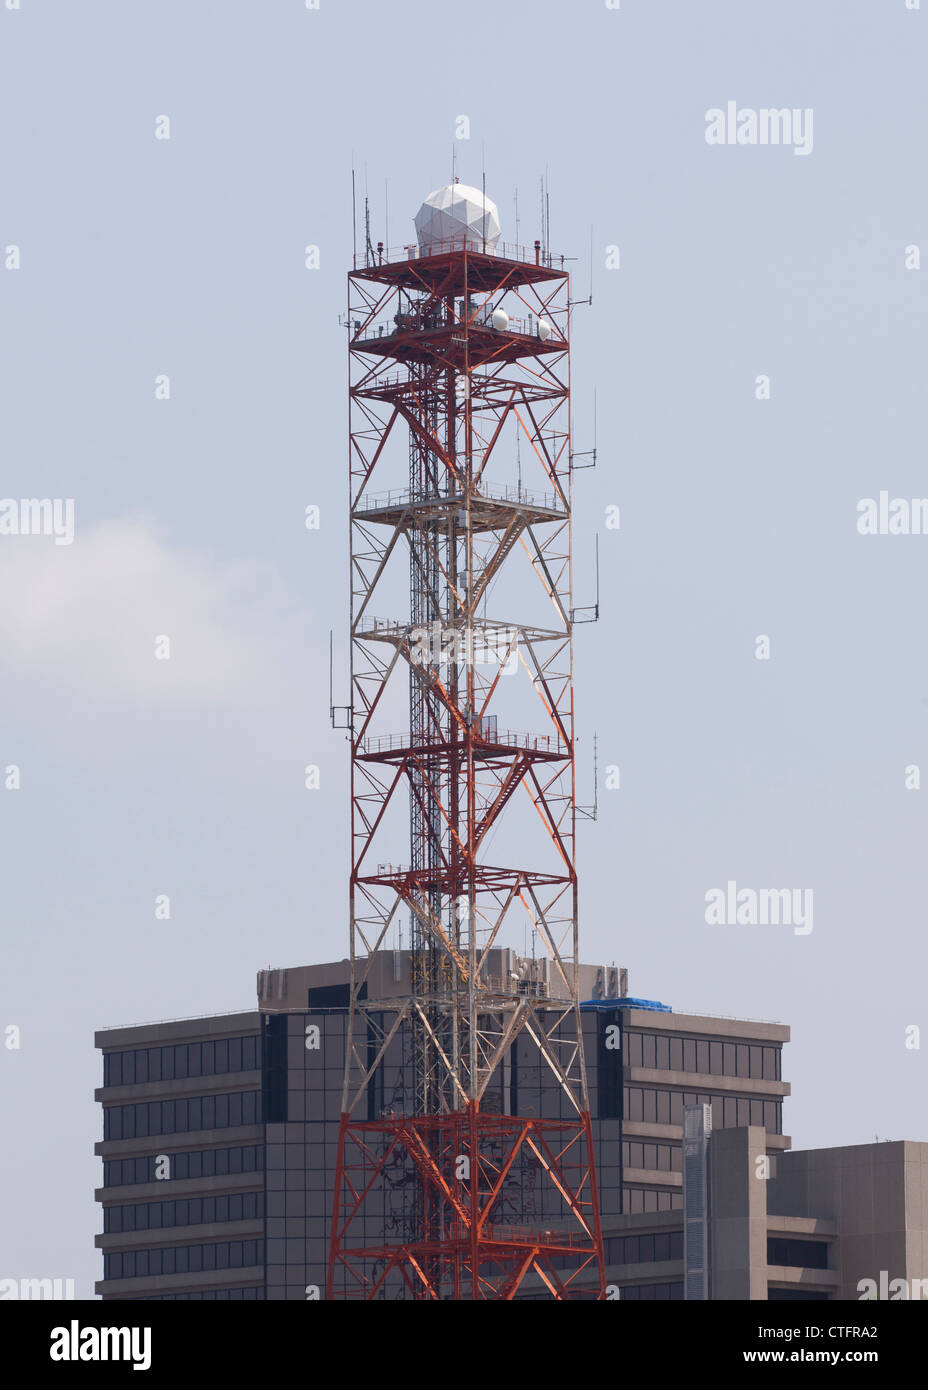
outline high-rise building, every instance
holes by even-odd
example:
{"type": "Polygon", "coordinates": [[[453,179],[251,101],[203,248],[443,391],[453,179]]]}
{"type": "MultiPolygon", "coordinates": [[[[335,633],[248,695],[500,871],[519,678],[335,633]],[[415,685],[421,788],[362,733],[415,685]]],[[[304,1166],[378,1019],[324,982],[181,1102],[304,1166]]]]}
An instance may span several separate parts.
{"type": "MultiPolygon", "coordinates": [[[[782,1130],[782,1104],[789,1091],[780,1063],[789,1032],[785,1025],[674,1013],[664,1005],[628,997],[626,973],[612,966],[581,966],[584,1023],[609,1297],[627,1300],[834,1299],[928,1297],[928,1144],[903,1141],[794,1152],[782,1130]]],[[[260,973],[256,1010],[101,1031],[95,1039],[103,1055],[101,1185],[103,1274],[96,1291],[105,1299],[291,1299],[324,1298],[343,1079],[348,971],[345,962],[260,973]]],[[[550,1114],[555,1091],[533,1058],[516,1054],[499,1098],[504,1114],[550,1114]]],[[[369,1113],[399,1111],[410,1093],[409,1056],[400,1038],[370,1088],[369,1113]]],[[[400,1162],[367,1241],[397,1236],[417,1195],[400,1162]]],[[[410,967],[408,952],[385,952],[378,963],[380,996],[404,989],[410,967]]],[[[505,1193],[506,1220],[558,1216],[532,1207],[538,1196],[523,1182],[505,1193]]],[[[544,990],[544,966],[502,951],[493,966],[544,990]]],[[[537,1278],[527,1279],[519,1296],[551,1297],[537,1278]]]]}
{"type": "MultiPolygon", "coordinates": [[[[344,1063],[349,971],[344,962],[260,973],[256,1011],[101,1031],[95,1039],[103,1054],[104,1139],[97,1149],[105,1164],[102,1187],[104,1278],[97,1288],[104,1298],[303,1298],[325,1295],[344,1063]]],[[[672,1013],[665,1005],[628,997],[626,973],[613,966],[581,966],[581,988],[601,1214],[610,1283],[664,1298],[683,1297],[684,1116],[687,1109],[704,1106],[713,1126],[709,1149],[732,1164],[741,1150],[724,1148],[728,1143],[750,1143],[750,1156],[781,1160],[791,1141],[782,1133],[782,1048],[789,1035],[784,1025],[672,1013]]],[[[558,1117],[562,1099],[533,1050],[516,1048],[497,1097],[501,1115],[558,1117]]],[[[405,1113],[415,1081],[408,1041],[399,1031],[367,1091],[365,1118],[405,1113]]],[[[418,1195],[407,1166],[398,1159],[377,1211],[367,1210],[365,1241],[397,1238],[418,1195]]],[[[558,1228],[561,1219],[543,1187],[523,1171],[500,1191],[500,1221],[558,1228]]],[[[543,964],[501,949],[491,968],[558,1002],[543,964]]],[[[385,951],[376,964],[378,999],[408,989],[410,953],[385,951]]],[[[823,1189],[789,1200],[801,1225],[823,1189]]],[[[732,1185],[707,1202],[716,1211],[732,1185]]],[[[715,1267],[716,1295],[726,1287],[715,1267]]],[[[710,1244],[717,1265],[719,1235],[710,1244]]],[[[787,1155],[792,1174],[800,1155],[787,1155]]]]}

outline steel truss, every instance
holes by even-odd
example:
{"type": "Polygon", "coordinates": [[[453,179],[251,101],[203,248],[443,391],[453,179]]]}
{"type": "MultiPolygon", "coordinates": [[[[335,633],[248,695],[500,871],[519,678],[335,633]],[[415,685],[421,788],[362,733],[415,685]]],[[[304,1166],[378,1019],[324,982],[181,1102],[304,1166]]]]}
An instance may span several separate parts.
{"type": "Polygon", "coordinates": [[[430,255],[366,266],[349,273],[351,584],[351,975],[344,1084],[329,1265],[328,1297],[512,1298],[530,1287],[557,1299],[602,1296],[603,1264],[579,1008],[572,664],[569,275],[541,261],[514,261],[461,246],[430,255]],[[546,1073],[562,1100],[560,1119],[507,1113],[506,1075],[517,1047],[546,1073]],[[405,919],[411,926],[412,986],[406,997],[368,998],[373,963],[405,919]],[[490,861],[491,837],[520,804],[541,834],[543,864],[516,868],[490,861]],[[546,987],[492,975],[500,946],[527,922],[550,965],[546,987]],[[401,1043],[415,1078],[403,1113],[370,1114],[372,1080],[401,1043]],[[494,587],[518,563],[536,586],[545,621],[488,613],[494,587]],[[496,712],[506,674],[518,665],[529,678],[524,730],[501,729],[496,712]],[[389,1241],[377,1223],[391,1182],[416,1191],[389,1241]],[[408,576],[408,617],[373,617],[379,598],[400,571],[408,576]],[[382,862],[382,846],[397,844],[399,809],[408,828],[408,862],[382,862]],[[514,435],[522,442],[528,480],[510,481],[514,435]],[[408,692],[408,715],[398,729],[395,717],[397,687],[408,692]],[[543,1224],[527,1227],[542,1207],[543,1224]]]}

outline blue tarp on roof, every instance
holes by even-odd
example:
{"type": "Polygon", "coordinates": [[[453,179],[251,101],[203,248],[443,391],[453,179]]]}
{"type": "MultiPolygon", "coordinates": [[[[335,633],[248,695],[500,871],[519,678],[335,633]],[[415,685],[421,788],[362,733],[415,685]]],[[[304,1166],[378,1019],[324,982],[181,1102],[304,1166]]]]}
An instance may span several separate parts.
{"type": "Polygon", "coordinates": [[[664,1012],[672,1012],[672,1007],[659,1001],[636,998],[626,996],[612,999],[593,999],[582,1001],[580,1007],[584,1009],[605,1009],[628,1008],[664,1012]]]}

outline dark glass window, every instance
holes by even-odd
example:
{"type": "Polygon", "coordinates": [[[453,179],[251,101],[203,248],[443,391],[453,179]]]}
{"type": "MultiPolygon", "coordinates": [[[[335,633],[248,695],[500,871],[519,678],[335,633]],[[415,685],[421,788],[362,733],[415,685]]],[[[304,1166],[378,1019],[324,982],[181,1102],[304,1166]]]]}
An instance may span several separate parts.
{"type": "MultiPolygon", "coordinates": [[[[197,1290],[192,1292],[172,1294],[161,1294],[149,1297],[124,1299],[123,1301],[251,1301],[264,1300],[265,1296],[264,1288],[259,1286],[230,1289],[197,1290]]],[[[204,1264],[204,1269],[214,1267],[204,1264]]]]}
{"type": "Polygon", "coordinates": [[[188,1044],[180,1044],[104,1054],[104,1085],[109,1086],[137,1084],[257,1069],[259,1064],[258,1034],[242,1038],[213,1040],[188,1044]]]}
{"type": "Polygon", "coordinates": [[[683,1301],[683,1282],[661,1282],[647,1285],[637,1285],[621,1286],[620,1301],[683,1301]]]}
{"type": "Polygon", "coordinates": [[[628,1066],[642,1066],[642,1039],[640,1033],[630,1032],[625,1035],[627,1062],[628,1066]]]}
{"type": "MultiPolygon", "coordinates": [[[[218,1173],[247,1173],[262,1172],[264,1164],[264,1148],[256,1144],[248,1144],[243,1147],[230,1150],[195,1150],[186,1154],[171,1154],[171,1176],[181,1180],[187,1177],[213,1177],[217,1171],[217,1155],[221,1156],[218,1173]]],[[[125,1187],[135,1183],[149,1183],[157,1179],[154,1170],[154,1154],[143,1158],[121,1158],[107,1159],[103,1166],[103,1187],[125,1187]]],[[[111,1106],[108,1116],[119,1110],[118,1106],[111,1106]]],[[[115,1212],[120,1208],[109,1208],[115,1212]]]]}
{"type": "Polygon", "coordinates": [[[781,1288],[773,1287],[768,1290],[768,1301],[829,1301],[829,1295],[825,1292],[811,1290],[799,1288],[781,1288]]]}
{"type": "Polygon", "coordinates": [[[670,1066],[670,1041],[667,1037],[661,1036],[656,1037],[656,1056],[657,1060],[656,1064],[659,1069],[668,1070],[670,1066]]]}
{"type": "Polygon", "coordinates": [[[767,1259],[768,1265],[822,1269],[828,1268],[828,1247],[826,1242],[807,1240],[790,1237],[769,1236],[767,1244],[767,1259]]]}
{"type": "Polygon", "coordinates": [[[656,1042],[654,1034],[642,1034],[642,1065],[646,1068],[654,1069],[656,1066],[656,1042]]]}
{"type": "Polygon", "coordinates": [[[727,1076],[736,1076],[736,1054],[735,1045],[731,1043],[722,1043],[723,1057],[723,1074],[727,1076]]]}
{"type": "Polygon", "coordinates": [[[715,1075],[719,1075],[723,1074],[723,1048],[721,1042],[711,1041],[709,1047],[709,1069],[711,1074],[715,1075]]]}
{"type": "Polygon", "coordinates": [[[129,1085],[245,1070],[256,1070],[259,1065],[258,1035],[250,1035],[244,1038],[227,1039],[109,1053],[104,1055],[104,1082],[106,1086],[129,1085]]]}
{"type": "Polygon", "coordinates": [[[226,1120],[223,1107],[217,1104],[219,1097],[201,1097],[118,1106],[104,1107],[104,1140],[140,1138],[167,1133],[183,1133],[202,1128],[224,1128],[260,1122],[259,1092],[236,1092],[225,1098],[229,1101],[229,1114],[226,1120]],[[204,1108],[208,1117],[211,1113],[216,1117],[204,1125],[204,1108]]]}

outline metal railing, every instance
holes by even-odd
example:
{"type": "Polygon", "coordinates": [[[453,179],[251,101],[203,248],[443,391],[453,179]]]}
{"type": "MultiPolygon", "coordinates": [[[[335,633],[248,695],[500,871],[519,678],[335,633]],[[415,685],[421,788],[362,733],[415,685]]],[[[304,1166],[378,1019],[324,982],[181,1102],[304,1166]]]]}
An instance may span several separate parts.
{"type": "Polygon", "coordinates": [[[562,1245],[570,1249],[578,1249],[586,1253],[594,1253],[589,1249],[590,1237],[579,1232],[575,1228],[565,1229],[494,1224],[486,1223],[483,1228],[484,1236],[489,1240],[505,1242],[555,1244],[562,1245]]]}
{"type": "Polygon", "coordinates": [[[491,248],[480,236],[428,242],[425,246],[410,244],[389,248],[379,243],[375,252],[356,253],[353,261],[354,269],[374,269],[382,265],[441,256],[466,249],[473,253],[524,264],[539,265],[549,269],[565,270],[566,257],[562,254],[556,254],[543,248],[499,241],[491,248]]]}
{"type": "MultiPolygon", "coordinates": [[[[483,732],[475,725],[475,737],[479,742],[496,746],[511,747],[532,751],[559,753],[566,756],[566,748],[557,735],[538,735],[508,730],[498,731],[492,728],[483,732]]],[[[396,751],[416,747],[428,752],[429,748],[439,749],[448,745],[442,741],[413,743],[411,733],[394,733],[385,735],[369,736],[360,740],[360,751],[366,753],[380,753],[396,751]]]]}
{"type": "Polygon", "coordinates": [[[115,1025],[103,1025],[98,1031],[103,1032],[131,1028],[146,1027],[185,1022],[199,1022],[207,1019],[243,1016],[247,1014],[254,1014],[262,1012],[257,1004],[254,1008],[243,1010],[228,1010],[210,1014],[202,1014],[166,1019],[138,1021],[115,1025]]]}
{"type": "MultiPolygon", "coordinates": [[[[478,491],[474,493],[475,500],[513,502],[556,512],[564,506],[558,494],[536,492],[519,485],[481,483],[478,491]]],[[[461,505],[463,498],[455,495],[443,497],[425,498],[415,496],[410,489],[404,488],[373,494],[363,494],[354,510],[356,513],[426,503],[444,503],[448,505],[461,505]]]]}
{"type": "MultiPolygon", "coordinates": [[[[540,338],[537,318],[509,318],[505,328],[497,329],[488,313],[483,317],[476,316],[464,319],[434,310],[431,314],[419,315],[409,313],[395,315],[394,320],[367,325],[361,335],[361,320],[357,318],[352,319],[354,336],[352,342],[358,345],[387,338],[403,332],[427,332],[450,327],[463,327],[465,323],[474,328],[483,328],[496,333],[508,333],[521,337],[540,338]]],[[[557,332],[554,341],[561,341],[563,336],[557,332]]]]}
{"type": "MultiPolygon", "coordinates": [[[[702,1017],[727,1021],[766,1024],[776,1026],[786,1026],[781,1019],[754,1018],[743,1015],[734,1016],[709,1012],[702,1008],[695,1008],[679,1007],[675,1005],[671,1008],[673,1014],[687,1015],[695,1017],[702,1017]]],[[[654,1027],[660,1027],[656,1023],[654,1027]]]]}

